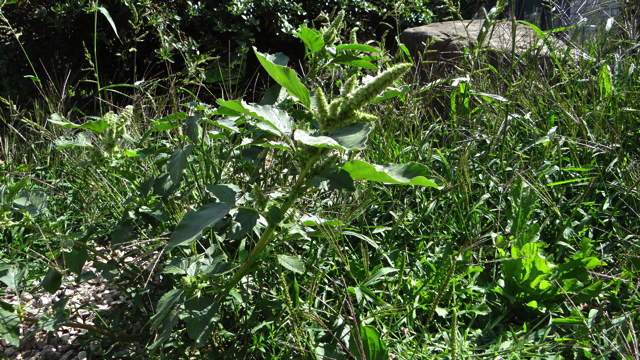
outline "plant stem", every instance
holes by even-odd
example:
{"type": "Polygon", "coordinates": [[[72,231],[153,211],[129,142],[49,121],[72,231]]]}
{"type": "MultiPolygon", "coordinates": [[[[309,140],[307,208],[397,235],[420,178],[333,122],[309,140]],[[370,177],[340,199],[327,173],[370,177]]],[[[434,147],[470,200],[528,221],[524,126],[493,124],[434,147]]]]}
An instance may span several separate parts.
{"type": "MultiPolygon", "coordinates": [[[[241,279],[249,273],[251,268],[260,255],[273,238],[272,235],[275,229],[280,223],[270,222],[260,238],[258,242],[248,257],[235,274],[233,278],[226,285],[222,297],[226,294],[239,283],[241,279]]],[[[309,171],[323,153],[322,151],[319,154],[310,159],[304,169],[300,174],[296,183],[292,188],[290,196],[280,209],[283,218],[287,212],[299,197],[305,192],[301,191],[306,181],[306,176],[309,171]]]]}

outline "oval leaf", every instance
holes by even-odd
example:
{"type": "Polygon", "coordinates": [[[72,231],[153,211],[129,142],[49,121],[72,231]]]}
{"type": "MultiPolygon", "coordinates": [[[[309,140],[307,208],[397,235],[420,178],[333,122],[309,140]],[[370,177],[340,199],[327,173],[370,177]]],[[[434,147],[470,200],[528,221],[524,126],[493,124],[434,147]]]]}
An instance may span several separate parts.
{"type": "Polygon", "coordinates": [[[62,280],[62,276],[56,269],[50,268],[41,283],[41,286],[49,293],[53,294],[59,290],[61,285],[62,280]]]}
{"type": "Polygon", "coordinates": [[[328,148],[342,150],[358,151],[366,148],[366,143],[368,136],[372,129],[371,124],[365,123],[354,123],[337,130],[326,136],[316,135],[312,135],[302,130],[296,130],[294,138],[306,145],[323,148],[328,148]]]}
{"type": "Polygon", "coordinates": [[[202,232],[205,228],[210,227],[227,214],[233,205],[219,202],[206,205],[195,211],[191,211],[187,212],[172,234],[169,243],[163,252],[167,253],[176,246],[189,244],[200,237],[202,232]]]}
{"type": "Polygon", "coordinates": [[[297,98],[309,109],[311,104],[308,90],[300,81],[296,73],[291,69],[283,66],[277,65],[267,59],[264,55],[257,51],[255,47],[253,47],[254,51],[260,62],[265,69],[276,82],[288,90],[291,95],[297,98]]]}
{"type": "Polygon", "coordinates": [[[378,182],[405,185],[419,185],[432,187],[438,189],[438,185],[425,177],[430,173],[425,166],[417,163],[402,164],[374,165],[358,160],[354,160],[343,165],[343,169],[350,173],[351,177],[355,180],[377,181],[378,182]]]}
{"type": "MultiPolygon", "coordinates": [[[[220,105],[250,116],[267,124],[275,130],[275,134],[283,136],[290,137],[293,131],[293,122],[288,113],[272,105],[267,105],[263,106],[259,105],[252,105],[248,104],[242,100],[226,101],[220,99],[216,102],[220,105]]],[[[262,127],[263,130],[269,130],[262,127]]]]}
{"type": "Polygon", "coordinates": [[[316,52],[320,50],[324,47],[324,42],[322,37],[317,30],[313,30],[308,28],[301,24],[300,30],[296,35],[303,41],[307,48],[312,52],[316,52]]]}
{"type": "Polygon", "coordinates": [[[285,268],[294,272],[301,274],[305,272],[304,264],[298,257],[286,255],[277,255],[278,262],[285,268]]]}
{"type": "Polygon", "coordinates": [[[388,351],[384,342],[380,337],[376,329],[372,327],[361,325],[359,328],[359,340],[357,335],[352,332],[349,343],[349,347],[350,351],[355,358],[359,360],[385,360],[389,359],[388,351]]]}

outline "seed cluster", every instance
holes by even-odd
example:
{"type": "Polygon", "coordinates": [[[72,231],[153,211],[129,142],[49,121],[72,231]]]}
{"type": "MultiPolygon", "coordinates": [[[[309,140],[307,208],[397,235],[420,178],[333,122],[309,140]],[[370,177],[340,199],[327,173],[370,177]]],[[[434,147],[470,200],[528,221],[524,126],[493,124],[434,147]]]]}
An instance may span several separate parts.
{"type": "Polygon", "coordinates": [[[317,116],[319,124],[323,132],[327,134],[351,124],[355,122],[372,122],[377,120],[377,116],[360,111],[360,109],[366,105],[407,71],[412,65],[408,63],[403,63],[392,67],[377,76],[370,82],[361,87],[357,87],[357,77],[354,75],[347,80],[341,90],[341,96],[336,98],[330,103],[328,103],[326,96],[321,88],[316,89],[316,100],[318,108],[317,116]]]}

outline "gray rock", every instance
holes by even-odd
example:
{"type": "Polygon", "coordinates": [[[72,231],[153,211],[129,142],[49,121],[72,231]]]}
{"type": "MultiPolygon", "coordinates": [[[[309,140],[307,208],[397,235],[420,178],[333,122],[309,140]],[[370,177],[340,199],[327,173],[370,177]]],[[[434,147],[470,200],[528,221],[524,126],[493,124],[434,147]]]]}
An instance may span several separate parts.
{"type": "Polygon", "coordinates": [[[42,350],[47,343],[46,340],[42,339],[36,341],[36,347],[40,350],[42,350]]]}
{"type": "Polygon", "coordinates": [[[86,351],[82,351],[78,353],[77,359],[80,360],[86,360],[87,358],[87,353],[86,351]]]}
{"type": "Polygon", "coordinates": [[[17,348],[13,346],[6,348],[3,353],[5,357],[10,357],[14,356],[17,352],[17,348]]]}
{"type": "Polygon", "coordinates": [[[42,354],[43,354],[45,360],[58,360],[60,356],[60,355],[61,354],[57,353],[56,348],[52,345],[45,345],[41,353],[42,354]]]}
{"type": "Polygon", "coordinates": [[[72,350],[71,350],[67,352],[62,356],[61,356],[59,360],[68,360],[72,359],[75,355],[74,351],[72,350]]]}
{"type": "MultiPolygon", "coordinates": [[[[452,61],[461,59],[465,47],[471,50],[476,47],[478,35],[482,27],[484,20],[450,21],[435,23],[413,28],[406,29],[402,34],[402,40],[414,58],[425,50],[425,44],[432,42],[428,48],[429,52],[424,54],[423,60],[438,61],[452,61]]],[[[490,28],[483,45],[489,52],[489,60],[494,66],[510,61],[513,40],[511,22],[501,22],[490,28]]],[[[521,55],[533,46],[542,45],[543,41],[538,37],[534,30],[524,24],[518,24],[515,36],[515,56],[521,55]]],[[[540,51],[538,61],[550,62],[552,58],[549,49],[545,44],[540,51]]],[[[566,44],[549,35],[551,46],[555,49],[566,49],[566,44]]],[[[532,56],[536,52],[529,52],[532,56]]]]}

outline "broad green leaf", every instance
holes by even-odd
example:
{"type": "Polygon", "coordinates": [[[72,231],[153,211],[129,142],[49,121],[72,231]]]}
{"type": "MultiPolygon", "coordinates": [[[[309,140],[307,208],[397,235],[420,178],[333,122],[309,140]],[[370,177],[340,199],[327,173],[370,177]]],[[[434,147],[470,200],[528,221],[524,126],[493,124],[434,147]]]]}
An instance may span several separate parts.
{"type": "Polygon", "coordinates": [[[220,275],[232,270],[238,266],[237,264],[226,262],[219,262],[217,263],[209,266],[202,271],[202,275],[220,275]]]}
{"type": "Polygon", "coordinates": [[[26,210],[28,212],[33,215],[39,215],[43,213],[46,209],[47,203],[47,197],[44,192],[33,190],[26,190],[19,194],[12,202],[13,206],[22,210],[26,210]]]}
{"type": "Polygon", "coordinates": [[[359,67],[372,70],[378,70],[378,67],[371,63],[356,56],[348,55],[341,55],[332,60],[333,63],[339,63],[359,67]]]}
{"type": "Polygon", "coordinates": [[[311,52],[316,52],[324,48],[324,42],[322,37],[318,31],[310,29],[304,26],[305,25],[300,25],[300,31],[296,34],[305,44],[307,49],[311,52]]]}
{"type": "Polygon", "coordinates": [[[184,169],[186,169],[187,165],[187,157],[189,156],[194,145],[188,145],[183,148],[177,147],[172,154],[169,160],[168,167],[168,171],[170,175],[170,178],[173,184],[180,184],[181,182],[184,169]]]}
{"type": "Polygon", "coordinates": [[[3,301],[0,301],[0,338],[8,341],[11,345],[15,346],[19,346],[20,342],[19,336],[20,324],[20,320],[17,314],[14,313],[13,306],[3,301]]]}
{"type": "Polygon", "coordinates": [[[595,283],[588,286],[578,291],[575,296],[572,297],[572,300],[579,303],[589,303],[592,299],[597,298],[602,291],[603,283],[602,279],[595,283]]]}
{"type": "Polygon", "coordinates": [[[0,268],[0,281],[6,284],[10,288],[18,292],[22,280],[27,272],[27,267],[19,265],[7,265],[0,268]]]}
{"type": "Polygon", "coordinates": [[[2,198],[0,198],[0,201],[3,203],[8,202],[6,203],[11,203],[14,198],[17,194],[27,183],[29,179],[30,178],[26,176],[21,179],[21,180],[14,184],[8,186],[8,193],[2,198]]]}
{"type": "MultiPolygon", "coordinates": [[[[224,116],[214,121],[206,120],[209,122],[219,127],[237,134],[240,130],[237,124],[237,120],[241,117],[240,116],[236,116],[232,117],[228,116],[224,116]]],[[[227,109],[229,108],[224,108],[227,109]]]]}
{"type": "Polygon", "coordinates": [[[63,149],[71,147],[91,147],[92,145],[91,136],[91,132],[83,132],[79,133],[74,136],[66,137],[61,137],[53,141],[57,149],[63,149]]]}
{"type": "Polygon", "coordinates": [[[300,221],[303,225],[308,226],[328,225],[329,226],[344,226],[344,225],[341,221],[337,220],[332,220],[324,219],[314,215],[303,215],[300,219],[300,221]]]}
{"type": "Polygon", "coordinates": [[[291,147],[287,144],[283,142],[277,141],[270,141],[263,138],[256,140],[245,138],[242,143],[242,146],[248,145],[280,149],[288,151],[292,151],[291,147]]]}
{"type": "Polygon", "coordinates": [[[81,125],[74,124],[65,119],[61,114],[55,113],[48,118],[48,122],[67,128],[79,129],[79,128],[87,130],[97,134],[109,128],[109,123],[102,119],[94,121],[89,121],[81,125]]]}
{"type": "Polygon", "coordinates": [[[219,318],[218,314],[220,305],[210,298],[206,297],[195,297],[185,302],[185,310],[187,315],[185,320],[187,324],[187,332],[191,338],[191,339],[196,340],[196,346],[201,347],[205,345],[218,323],[219,318]]]}
{"type": "Polygon", "coordinates": [[[294,135],[295,139],[303,143],[303,144],[321,148],[328,148],[342,150],[357,151],[365,149],[368,136],[372,129],[371,124],[357,122],[344,127],[333,132],[327,136],[317,135],[312,135],[302,130],[296,130],[294,135]]]}
{"type": "Polygon", "coordinates": [[[230,108],[234,110],[252,117],[267,124],[271,127],[276,130],[276,135],[284,136],[290,138],[293,131],[293,121],[286,111],[281,110],[272,105],[267,105],[263,106],[259,105],[251,105],[242,100],[225,101],[220,99],[216,102],[222,106],[230,108]]]}
{"type": "Polygon", "coordinates": [[[274,54],[267,54],[266,56],[266,60],[276,65],[282,66],[285,67],[287,66],[290,59],[288,56],[281,52],[278,52],[274,54]]]}
{"type": "Polygon", "coordinates": [[[374,165],[358,160],[354,160],[343,165],[343,169],[350,173],[351,177],[355,180],[377,181],[378,182],[405,185],[419,185],[432,187],[438,189],[437,184],[426,178],[430,173],[425,166],[417,163],[402,164],[374,165]]]}
{"type": "Polygon", "coordinates": [[[352,329],[349,342],[349,350],[354,357],[359,360],[388,360],[389,356],[388,351],[384,342],[375,328],[369,326],[361,325],[359,327],[359,331],[357,334],[355,329],[352,329]]]}
{"type": "Polygon", "coordinates": [[[156,306],[156,314],[152,316],[150,320],[151,324],[150,329],[153,331],[160,324],[178,300],[183,294],[183,289],[175,288],[166,293],[161,297],[156,306]]]}
{"type": "Polygon", "coordinates": [[[353,180],[348,172],[344,170],[337,167],[332,167],[325,170],[316,176],[312,180],[313,186],[320,187],[324,183],[326,183],[329,191],[338,190],[342,190],[355,191],[355,188],[353,180]]]}
{"type": "Polygon", "coordinates": [[[236,214],[234,220],[239,224],[238,228],[234,228],[232,234],[232,239],[240,239],[249,233],[253,229],[256,224],[259,217],[259,213],[252,209],[244,208],[240,208],[236,214]]]}
{"type": "Polygon", "coordinates": [[[486,303],[482,303],[482,304],[475,305],[469,310],[472,312],[478,315],[487,315],[491,313],[491,309],[486,303]]]}
{"type": "Polygon", "coordinates": [[[115,260],[112,259],[105,263],[101,263],[97,266],[96,270],[101,273],[101,276],[105,278],[108,282],[112,280],[119,275],[118,264],[115,260]]]}
{"type": "Polygon", "coordinates": [[[111,234],[111,246],[116,245],[130,240],[132,236],[133,229],[134,229],[132,220],[126,220],[118,226],[111,234]]]}
{"type": "Polygon", "coordinates": [[[153,184],[153,194],[166,198],[167,198],[171,195],[179,188],[180,184],[178,183],[173,183],[173,182],[169,173],[165,173],[156,178],[153,184]]]}
{"type": "Polygon", "coordinates": [[[65,264],[68,269],[77,275],[80,275],[85,263],[89,256],[87,249],[81,248],[78,250],[75,249],[68,253],[64,253],[65,264]]]}
{"type": "Polygon", "coordinates": [[[306,271],[303,263],[298,257],[286,255],[277,255],[278,262],[285,268],[294,272],[302,274],[306,271]]]}
{"type": "Polygon", "coordinates": [[[274,84],[261,99],[260,105],[264,106],[267,105],[278,105],[283,101],[289,96],[287,90],[278,84],[274,84]]]}
{"type": "Polygon", "coordinates": [[[200,125],[198,124],[201,119],[201,115],[193,115],[195,116],[190,116],[187,120],[186,128],[186,132],[188,137],[194,144],[198,144],[200,140],[202,132],[200,125]]]}
{"type": "Polygon", "coordinates": [[[139,209],[139,211],[155,218],[162,222],[168,222],[168,215],[164,206],[161,201],[156,201],[150,205],[152,207],[142,206],[139,209]]]}
{"type": "Polygon", "coordinates": [[[255,47],[253,47],[254,51],[260,62],[265,69],[276,82],[288,90],[291,95],[297,98],[308,108],[310,108],[311,104],[308,90],[300,81],[295,71],[289,68],[277,65],[267,59],[264,55],[257,51],[255,47]]]}
{"type": "Polygon", "coordinates": [[[157,325],[159,329],[158,333],[157,333],[153,343],[149,347],[150,350],[154,350],[160,346],[174,333],[173,328],[176,324],[177,325],[180,319],[179,312],[175,309],[170,309],[167,315],[160,318],[157,325]]]}
{"type": "Polygon", "coordinates": [[[368,45],[362,44],[341,44],[343,45],[338,45],[336,48],[337,51],[346,50],[356,50],[360,51],[376,53],[380,53],[380,50],[374,47],[368,45]]]}
{"type": "Polygon", "coordinates": [[[282,219],[282,215],[281,211],[279,207],[275,205],[271,205],[264,214],[265,217],[269,223],[274,224],[279,224],[282,219]]]}
{"type": "Polygon", "coordinates": [[[224,203],[231,204],[235,205],[242,193],[242,191],[237,185],[231,184],[223,184],[219,185],[207,184],[206,187],[207,191],[211,192],[219,201],[224,203]]]}
{"type": "Polygon", "coordinates": [[[219,202],[206,205],[195,211],[188,211],[178,225],[172,234],[169,242],[164,251],[166,253],[170,252],[175,246],[186,245],[190,244],[191,242],[200,238],[204,229],[213,225],[219,220],[227,214],[233,205],[219,202]]]}
{"type": "Polygon", "coordinates": [[[62,281],[62,276],[56,269],[50,268],[47,273],[43,279],[41,283],[42,288],[46,291],[52,294],[57,292],[60,288],[62,281]]]}
{"type": "Polygon", "coordinates": [[[164,273],[172,274],[187,275],[188,268],[195,262],[193,257],[189,258],[179,257],[176,256],[171,258],[165,265],[164,269],[164,273]]]}

